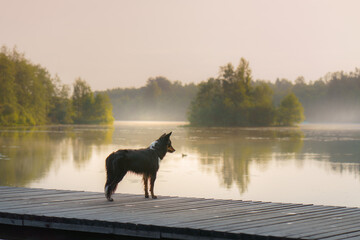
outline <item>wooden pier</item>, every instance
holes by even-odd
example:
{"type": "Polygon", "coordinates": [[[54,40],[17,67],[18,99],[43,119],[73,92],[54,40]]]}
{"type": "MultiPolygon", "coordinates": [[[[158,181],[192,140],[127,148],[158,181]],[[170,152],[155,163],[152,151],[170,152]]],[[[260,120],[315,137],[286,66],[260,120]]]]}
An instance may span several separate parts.
{"type": "Polygon", "coordinates": [[[63,230],[76,232],[97,233],[124,236],[134,236],[148,238],[186,239],[324,239],[329,240],[352,239],[360,239],[360,209],[343,207],[311,205],[232,200],[223,200],[161,196],[157,200],[145,199],[142,195],[124,194],[115,194],[113,203],[105,200],[104,193],[74,191],[5,187],[0,187],[0,222],[1,226],[12,225],[20,227],[32,227],[44,229],[63,230]]]}

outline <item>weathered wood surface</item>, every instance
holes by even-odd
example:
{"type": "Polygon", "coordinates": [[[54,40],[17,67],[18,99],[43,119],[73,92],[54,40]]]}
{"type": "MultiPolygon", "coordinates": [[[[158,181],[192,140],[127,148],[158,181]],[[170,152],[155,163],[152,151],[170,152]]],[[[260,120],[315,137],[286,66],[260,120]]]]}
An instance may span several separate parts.
{"type": "Polygon", "coordinates": [[[113,202],[108,202],[102,193],[6,187],[0,187],[0,224],[7,224],[65,230],[157,238],[206,239],[210,238],[217,239],[315,239],[337,240],[344,239],[360,239],[360,209],[331,206],[324,206],[232,200],[222,200],[160,196],[157,200],[145,199],[142,195],[122,194],[115,194],[113,202]]]}

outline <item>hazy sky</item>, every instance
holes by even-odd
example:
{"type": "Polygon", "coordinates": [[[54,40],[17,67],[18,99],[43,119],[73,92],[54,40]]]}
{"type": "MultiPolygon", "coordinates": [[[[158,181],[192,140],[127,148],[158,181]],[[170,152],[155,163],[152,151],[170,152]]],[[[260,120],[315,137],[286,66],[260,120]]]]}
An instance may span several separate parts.
{"type": "Polygon", "coordinates": [[[0,44],[11,48],[16,45],[18,50],[34,63],[44,66],[53,75],[58,74],[63,83],[70,84],[78,77],[85,79],[95,91],[118,87],[143,86],[149,77],[164,76],[171,80],[178,80],[184,83],[203,81],[218,74],[219,67],[230,62],[237,66],[241,57],[249,59],[254,78],[274,81],[278,77],[294,80],[301,75],[308,81],[318,79],[327,73],[341,70],[351,71],[360,66],[360,1],[356,0],[233,0],[221,0],[217,1],[203,0],[113,0],[90,1],[86,0],[0,0],[0,44]]]}

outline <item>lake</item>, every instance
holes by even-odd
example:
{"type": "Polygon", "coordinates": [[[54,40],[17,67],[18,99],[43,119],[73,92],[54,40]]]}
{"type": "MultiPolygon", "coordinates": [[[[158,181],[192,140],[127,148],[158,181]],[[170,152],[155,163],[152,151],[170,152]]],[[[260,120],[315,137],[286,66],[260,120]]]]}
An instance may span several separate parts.
{"type": "MultiPolygon", "coordinates": [[[[112,152],[122,148],[139,148],[146,147],[163,133],[173,131],[171,138],[176,152],[167,155],[161,162],[155,186],[155,194],[161,195],[280,202],[346,206],[360,207],[360,125],[303,125],[293,128],[200,128],[184,127],[185,122],[115,122],[113,126],[61,126],[15,127],[0,128],[0,185],[26,187],[95,191],[103,191],[105,180],[105,158],[112,152]]],[[[143,194],[142,177],[128,173],[118,187],[117,192],[143,194]]]]}

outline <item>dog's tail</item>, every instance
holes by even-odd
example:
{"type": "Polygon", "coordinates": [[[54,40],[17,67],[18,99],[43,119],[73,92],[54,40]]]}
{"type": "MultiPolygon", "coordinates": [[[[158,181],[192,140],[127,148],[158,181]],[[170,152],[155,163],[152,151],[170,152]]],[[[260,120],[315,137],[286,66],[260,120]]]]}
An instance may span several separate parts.
{"type": "Polygon", "coordinates": [[[111,153],[106,159],[106,166],[107,178],[104,189],[106,198],[110,201],[114,201],[111,197],[111,196],[115,191],[119,182],[121,181],[127,172],[126,168],[121,164],[122,161],[125,157],[127,151],[125,150],[121,150],[123,151],[119,151],[111,153]]]}
{"type": "Polygon", "coordinates": [[[105,185],[104,192],[105,190],[105,196],[109,201],[113,201],[112,200],[111,196],[115,190],[111,186],[115,179],[115,175],[114,162],[116,158],[116,156],[114,152],[113,151],[106,159],[106,164],[105,162],[106,167],[106,171],[107,179],[105,185]]]}

